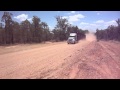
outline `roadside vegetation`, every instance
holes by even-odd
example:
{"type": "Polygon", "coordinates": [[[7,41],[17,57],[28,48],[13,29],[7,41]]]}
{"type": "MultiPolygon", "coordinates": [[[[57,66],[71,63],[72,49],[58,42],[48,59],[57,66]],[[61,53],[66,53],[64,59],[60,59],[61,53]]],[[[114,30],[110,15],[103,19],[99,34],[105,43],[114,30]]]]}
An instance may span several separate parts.
{"type": "Polygon", "coordinates": [[[109,28],[102,30],[97,29],[95,34],[97,37],[98,42],[100,40],[107,40],[105,41],[109,40],[113,40],[120,41],[120,18],[117,20],[116,21],[118,25],[117,26],[111,25],[107,27],[109,28]]]}
{"type": "Polygon", "coordinates": [[[69,33],[73,32],[78,34],[78,38],[79,40],[85,38],[85,33],[88,33],[88,30],[84,30],[80,29],[76,26],[74,26],[70,24],[69,23],[67,19],[62,18],[62,16],[57,16],[55,17],[57,21],[57,23],[54,29],[52,30],[51,31],[47,23],[46,22],[42,22],[40,18],[41,17],[35,16],[33,16],[32,21],[31,23],[30,21],[26,19],[27,20],[23,21],[20,23],[17,22],[12,19],[13,14],[8,12],[4,12],[3,16],[1,17],[0,30],[0,45],[7,45],[14,44],[18,44],[23,43],[21,44],[32,43],[39,43],[49,41],[62,41],[67,40],[67,39],[69,35],[69,33]]]}

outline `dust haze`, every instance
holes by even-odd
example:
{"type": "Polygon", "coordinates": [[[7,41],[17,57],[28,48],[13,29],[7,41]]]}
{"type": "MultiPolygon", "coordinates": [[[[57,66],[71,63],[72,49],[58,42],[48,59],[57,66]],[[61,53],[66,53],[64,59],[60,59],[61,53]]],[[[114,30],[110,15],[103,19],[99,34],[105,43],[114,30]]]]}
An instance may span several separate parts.
{"type": "Polygon", "coordinates": [[[86,36],[86,40],[89,41],[96,41],[96,37],[94,33],[87,33],[86,36]]]}

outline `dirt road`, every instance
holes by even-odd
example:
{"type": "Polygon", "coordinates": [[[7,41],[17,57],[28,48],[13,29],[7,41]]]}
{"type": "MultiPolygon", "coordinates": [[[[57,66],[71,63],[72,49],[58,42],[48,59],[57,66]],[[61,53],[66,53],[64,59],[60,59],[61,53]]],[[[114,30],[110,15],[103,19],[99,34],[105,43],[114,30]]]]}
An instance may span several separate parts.
{"type": "Polygon", "coordinates": [[[17,79],[17,78],[22,79],[26,78],[29,79],[35,78],[39,79],[44,78],[62,78],[62,79],[66,78],[70,79],[75,78],[120,78],[120,54],[119,56],[120,50],[120,42],[114,41],[110,41],[106,42],[104,41],[96,42],[96,38],[93,34],[89,34],[86,38],[88,39],[79,41],[79,43],[75,44],[69,44],[69,45],[65,42],[43,45],[43,47],[40,46],[42,45],[37,45],[37,47],[30,46],[26,46],[27,49],[23,48],[20,50],[15,50],[25,46],[11,46],[12,49],[7,52],[8,49],[3,49],[6,51],[0,51],[0,78],[17,79]]]}

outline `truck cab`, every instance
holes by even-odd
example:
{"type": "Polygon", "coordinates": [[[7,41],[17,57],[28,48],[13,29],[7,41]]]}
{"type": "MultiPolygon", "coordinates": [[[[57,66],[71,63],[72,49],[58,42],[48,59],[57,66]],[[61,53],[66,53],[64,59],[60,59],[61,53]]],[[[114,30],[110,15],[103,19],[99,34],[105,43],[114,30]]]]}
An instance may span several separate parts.
{"type": "Polygon", "coordinates": [[[70,43],[75,44],[77,41],[77,34],[75,33],[70,33],[70,34],[67,41],[68,44],[72,44],[70,43]]]}

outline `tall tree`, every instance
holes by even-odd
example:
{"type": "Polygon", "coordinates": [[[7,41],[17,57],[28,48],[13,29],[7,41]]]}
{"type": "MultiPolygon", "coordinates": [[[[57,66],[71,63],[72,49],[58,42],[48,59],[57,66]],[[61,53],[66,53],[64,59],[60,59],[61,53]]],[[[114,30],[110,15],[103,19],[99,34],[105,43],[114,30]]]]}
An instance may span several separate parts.
{"type": "Polygon", "coordinates": [[[13,42],[16,43],[20,43],[20,34],[21,36],[20,30],[20,26],[18,22],[14,21],[13,22],[13,27],[12,25],[13,29],[13,42]]]}
{"type": "Polygon", "coordinates": [[[5,34],[6,38],[5,36],[6,45],[7,44],[13,43],[13,30],[12,25],[13,23],[11,15],[12,17],[12,13],[6,12],[5,11],[2,17],[2,20],[0,21],[5,22],[5,34]]]}
{"type": "Polygon", "coordinates": [[[26,18],[26,20],[21,22],[21,33],[22,35],[21,34],[22,42],[26,43],[29,42],[30,42],[30,23],[26,18]]]}
{"type": "Polygon", "coordinates": [[[56,16],[57,24],[55,28],[55,29],[59,31],[59,39],[62,40],[66,40],[66,35],[68,23],[68,20],[63,18],[60,16],[56,16]]]}
{"type": "Polygon", "coordinates": [[[116,21],[119,27],[120,25],[120,18],[117,20],[116,21]]]}
{"type": "Polygon", "coordinates": [[[43,30],[43,38],[44,42],[47,41],[48,36],[48,32],[49,32],[47,23],[43,22],[41,22],[41,23],[43,30]]]}
{"type": "Polygon", "coordinates": [[[36,42],[41,42],[42,40],[42,31],[40,27],[41,27],[40,22],[41,21],[40,18],[36,17],[38,16],[33,16],[33,20],[32,18],[34,28],[33,35],[33,40],[36,42]]]}

